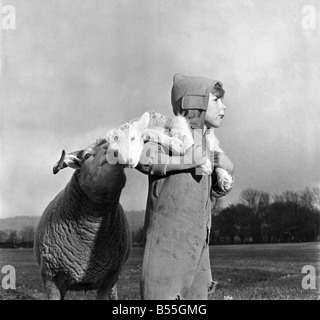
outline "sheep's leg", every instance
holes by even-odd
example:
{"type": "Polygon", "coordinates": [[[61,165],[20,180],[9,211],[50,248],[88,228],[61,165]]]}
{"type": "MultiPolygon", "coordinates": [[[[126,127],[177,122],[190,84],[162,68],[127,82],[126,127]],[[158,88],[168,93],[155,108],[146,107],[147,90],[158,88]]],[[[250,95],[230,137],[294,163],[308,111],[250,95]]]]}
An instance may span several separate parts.
{"type": "Polygon", "coordinates": [[[110,289],[99,288],[97,292],[96,300],[118,300],[117,292],[117,288],[116,284],[110,289]]]}
{"type": "Polygon", "coordinates": [[[117,290],[117,286],[116,284],[110,289],[109,294],[109,299],[112,300],[118,300],[117,290]]]}
{"type": "Polygon", "coordinates": [[[46,293],[48,297],[48,300],[62,300],[64,299],[64,295],[61,291],[58,284],[58,281],[49,279],[45,278],[47,279],[44,279],[44,285],[46,293]]]}
{"type": "Polygon", "coordinates": [[[111,274],[109,273],[105,280],[100,286],[97,291],[97,294],[96,299],[99,300],[118,300],[117,293],[116,281],[118,280],[119,272],[115,272],[111,274]]]}

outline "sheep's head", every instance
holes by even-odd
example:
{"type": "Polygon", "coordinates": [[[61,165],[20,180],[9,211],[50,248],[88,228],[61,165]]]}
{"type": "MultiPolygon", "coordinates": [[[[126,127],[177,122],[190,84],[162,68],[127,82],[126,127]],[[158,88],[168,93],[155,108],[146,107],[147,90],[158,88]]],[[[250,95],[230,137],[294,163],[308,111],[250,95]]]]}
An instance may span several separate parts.
{"type": "Polygon", "coordinates": [[[108,144],[105,139],[99,139],[87,148],[66,154],[64,150],[62,152],[61,159],[53,166],[53,173],[56,174],[62,169],[68,167],[78,170],[77,175],[80,186],[89,197],[94,200],[101,200],[101,197],[106,198],[110,198],[109,197],[119,193],[125,185],[125,176],[122,165],[116,164],[112,164],[108,163],[106,155],[107,153],[108,144]]]}
{"type": "Polygon", "coordinates": [[[107,158],[109,163],[115,163],[117,162],[127,167],[133,168],[137,166],[143,149],[144,141],[143,136],[145,128],[148,126],[150,119],[149,113],[145,112],[139,119],[125,124],[116,129],[112,130],[107,133],[108,149],[107,158]]]}

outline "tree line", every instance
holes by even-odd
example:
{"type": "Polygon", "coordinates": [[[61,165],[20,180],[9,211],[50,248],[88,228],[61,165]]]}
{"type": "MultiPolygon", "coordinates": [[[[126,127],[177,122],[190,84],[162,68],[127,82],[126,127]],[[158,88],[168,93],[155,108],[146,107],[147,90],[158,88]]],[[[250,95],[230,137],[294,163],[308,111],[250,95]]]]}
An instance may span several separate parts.
{"type": "MultiPolygon", "coordinates": [[[[9,247],[20,246],[20,245],[29,247],[33,246],[33,244],[35,233],[35,226],[25,226],[18,232],[17,230],[9,229],[4,230],[0,230],[0,247],[9,247]]],[[[136,246],[142,246],[143,244],[144,235],[143,230],[143,226],[136,231],[131,232],[132,236],[132,240],[136,246]]]]}
{"type": "Polygon", "coordinates": [[[217,201],[212,210],[212,225],[210,239],[210,244],[229,243],[249,243],[296,242],[315,241],[320,240],[320,188],[307,188],[301,192],[286,191],[279,195],[275,194],[271,196],[269,193],[253,189],[247,189],[243,190],[238,203],[230,205],[224,208],[221,207],[221,200],[217,201]]]}
{"type": "Polygon", "coordinates": [[[16,230],[8,229],[4,230],[0,230],[0,243],[9,244],[12,246],[23,243],[25,244],[29,244],[28,247],[32,246],[35,234],[35,227],[33,226],[24,226],[19,232],[16,230]]]}
{"type": "MultiPolygon", "coordinates": [[[[32,247],[34,239],[35,233],[35,226],[25,226],[18,232],[17,230],[9,229],[4,230],[0,230],[0,247],[10,247],[21,246],[32,247]]],[[[135,231],[131,232],[132,237],[132,241],[135,246],[143,246],[143,241],[144,237],[143,226],[135,231]]]]}
{"type": "MultiPolygon", "coordinates": [[[[258,243],[314,241],[320,240],[320,188],[307,188],[301,192],[286,191],[279,195],[275,194],[271,195],[269,193],[253,189],[246,189],[242,191],[238,203],[223,207],[221,199],[217,199],[212,209],[212,222],[210,236],[210,244],[237,243],[258,243]]],[[[15,230],[8,230],[0,231],[0,243],[9,243],[13,244],[26,243],[32,243],[35,235],[35,228],[32,226],[25,226],[18,232],[15,230]]],[[[143,227],[132,232],[132,241],[135,246],[143,246],[145,237],[143,227]]]]}

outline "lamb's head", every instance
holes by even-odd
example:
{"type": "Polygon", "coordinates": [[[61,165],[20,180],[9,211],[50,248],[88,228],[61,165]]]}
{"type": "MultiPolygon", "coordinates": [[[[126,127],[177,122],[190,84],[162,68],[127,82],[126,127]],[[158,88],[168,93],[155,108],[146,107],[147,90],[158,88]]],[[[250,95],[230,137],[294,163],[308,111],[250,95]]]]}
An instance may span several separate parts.
{"type": "Polygon", "coordinates": [[[107,162],[107,157],[106,157],[108,145],[106,139],[98,139],[96,142],[87,147],[87,148],[66,154],[63,149],[60,160],[54,165],[53,170],[54,175],[64,168],[69,167],[77,170],[77,178],[80,186],[90,199],[100,202],[108,201],[121,193],[121,191],[125,184],[126,179],[123,168],[119,163],[111,164],[107,162]]]}
{"type": "Polygon", "coordinates": [[[139,119],[127,123],[123,125],[116,129],[111,130],[107,134],[108,148],[108,152],[107,156],[110,163],[117,162],[127,167],[133,168],[137,166],[143,149],[144,141],[144,129],[148,126],[150,119],[149,113],[145,112],[139,119]]]}

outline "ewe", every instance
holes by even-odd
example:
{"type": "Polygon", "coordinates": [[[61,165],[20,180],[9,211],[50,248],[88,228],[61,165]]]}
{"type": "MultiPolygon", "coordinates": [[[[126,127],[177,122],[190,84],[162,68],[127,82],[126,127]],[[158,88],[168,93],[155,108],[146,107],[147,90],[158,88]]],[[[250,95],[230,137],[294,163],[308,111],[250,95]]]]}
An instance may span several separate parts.
{"type": "Polygon", "coordinates": [[[107,144],[105,139],[100,139],[85,149],[65,155],[63,150],[61,158],[52,169],[55,174],[60,170],[68,166],[76,170],[66,187],[53,199],[45,210],[40,220],[36,231],[35,242],[35,255],[40,269],[48,299],[63,299],[67,290],[97,290],[97,299],[117,299],[116,282],[124,263],[127,259],[131,248],[131,239],[129,227],[124,211],[119,202],[120,195],[126,181],[123,166],[117,164],[111,165],[106,160],[107,144]]]}

